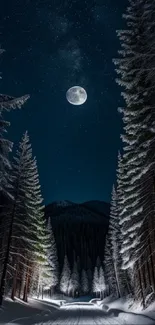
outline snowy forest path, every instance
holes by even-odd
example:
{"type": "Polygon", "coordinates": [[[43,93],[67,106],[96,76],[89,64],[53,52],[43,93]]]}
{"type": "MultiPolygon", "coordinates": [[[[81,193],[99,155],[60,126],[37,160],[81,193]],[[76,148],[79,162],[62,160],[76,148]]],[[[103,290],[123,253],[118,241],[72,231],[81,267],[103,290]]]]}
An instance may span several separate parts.
{"type": "Polygon", "coordinates": [[[91,304],[86,304],[78,303],[76,304],[72,303],[74,304],[69,304],[65,306],[64,306],[57,312],[55,314],[56,319],[52,321],[52,320],[46,323],[41,323],[38,325],[46,325],[44,324],[53,325],[87,325],[85,324],[96,325],[103,324],[103,318],[105,314],[100,308],[91,304]],[[95,320],[98,318],[100,319],[100,323],[95,320]]]}
{"type": "Polygon", "coordinates": [[[123,322],[116,320],[116,318],[106,314],[102,309],[95,305],[89,304],[84,304],[80,303],[76,304],[72,303],[74,304],[69,304],[60,308],[60,310],[53,315],[55,319],[52,320],[47,322],[42,322],[34,325],[88,325],[123,325],[127,323],[123,322]]]}
{"type": "Polygon", "coordinates": [[[89,303],[80,302],[68,303],[65,304],[61,307],[53,301],[49,302],[44,301],[40,301],[36,299],[30,299],[28,304],[22,302],[18,300],[15,302],[5,301],[3,309],[0,313],[0,325],[55,325],[132,325],[130,324],[138,325],[155,325],[155,320],[145,315],[122,311],[122,310],[112,308],[105,312],[100,306],[89,303]]]}
{"type": "Polygon", "coordinates": [[[108,311],[110,312],[106,312],[96,305],[89,304],[83,303],[73,303],[71,304],[67,304],[62,307],[56,312],[52,315],[52,319],[45,322],[35,323],[35,325],[127,325],[131,324],[139,325],[143,324],[147,325],[151,325],[155,324],[155,321],[152,319],[143,315],[137,315],[132,313],[124,312],[114,309],[108,311]],[[146,319],[147,318],[147,322],[146,319]]]}

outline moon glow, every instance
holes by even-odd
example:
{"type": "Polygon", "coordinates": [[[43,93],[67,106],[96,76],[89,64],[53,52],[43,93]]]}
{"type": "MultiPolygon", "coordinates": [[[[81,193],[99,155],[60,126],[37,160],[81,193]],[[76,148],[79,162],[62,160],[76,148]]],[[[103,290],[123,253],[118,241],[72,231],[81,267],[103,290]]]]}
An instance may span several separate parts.
{"type": "Polygon", "coordinates": [[[87,99],[87,94],[85,90],[85,89],[80,86],[75,86],[68,89],[68,90],[66,94],[67,101],[71,104],[74,105],[81,105],[85,103],[87,99]]]}

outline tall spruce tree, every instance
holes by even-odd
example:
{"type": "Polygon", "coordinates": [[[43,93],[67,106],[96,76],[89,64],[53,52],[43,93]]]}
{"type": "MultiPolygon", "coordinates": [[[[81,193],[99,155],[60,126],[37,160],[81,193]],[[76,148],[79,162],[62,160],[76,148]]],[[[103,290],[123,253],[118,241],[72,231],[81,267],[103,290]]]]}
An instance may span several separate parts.
{"type": "Polygon", "coordinates": [[[74,260],[74,263],[72,271],[70,280],[69,285],[69,294],[70,292],[73,297],[77,294],[78,294],[80,290],[80,286],[79,275],[78,268],[76,260],[74,260]]]}
{"type": "Polygon", "coordinates": [[[42,216],[44,215],[42,201],[43,201],[40,190],[39,180],[36,159],[32,157],[32,151],[27,132],[26,132],[23,137],[12,166],[12,195],[14,199],[11,201],[8,211],[8,217],[10,220],[10,227],[8,231],[8,243],[5,255],[1,284],[0,297],[2,301],[4,295],[7,272],[12,273],[13,277],[11,285],[12,289],[11,296],[13,300],[18,288],[19,294],[23,293],[23,298],[26,302],[31,283],[34,269],[38,266],[38,256],[40,256],[40,250],[43,256],[46,273],[45,272],[46,278],[50,278],[50,266],[48,262],[46,238],[47,238],[45,231],[45,223],[42,216]]]}
{"type": "Polygon", "coordinates": [[[117,293],[116,286],[116,280],[114,267],[112,255],[112,249],[110,239],[107,233],[106,238],[104,254],[104,271],[105,277],[106,289],[107,295],[111,295],[116,296],[116,291],[117,293]]]}
{"type": "Polygon", "coordinates": [[[111,204],[110,212],[109,227],[106,243],[105,250],[105,260],[104,258],[105,264],[105,269],[107,277],[107,281],[110,288],[110,293],[112,294],[116,294],[117,298],[121,296],[120,284],[119,279],[119,268],[118,263],[120,251],[119,253],[119,221],[117,209],[117,196],[116,191],[114,186],[113,185],[111,204]]]}
{"type": "Polygon", "coordinates": [[[60,291],[63,292],[63,293],[68,295],[69,291],[69,285],[71,276],[71,272],[70,267],[68,261],[67,255],[65,255],[64,259],[64,263],[60,279],[60,291]]]}
{"type": "MultiPolygon", "coordinates": [[[[34,259],[33,270],[37,269],[37,274],[35,274],[35,276],[37,275],[37,296],[38,298],[41,294],[43,300],[44,290],[50,290],[51,286],[52,286],[53,276],[53,268],[51,265],[51,261],[49,260],[49,256],[50,238],[46,228],[46,224],[44,218],[44,212],[42,208],[38,213],[38,220],[36,220],[36,238],[34,254],[34,259]]],[[[32,279],[33,281],[33,276],[32,279]]]]}
{"type": "Polygon", "coordinates": [[[10,111],[17,108],[21,108],[26,101],[28,100],[29,96],[30,95],[27,95],[17,98],[8,95],[0,94],[0,154],[0,192],[6,196],[10,196],[10,186],[11,188],[10,179],[10,172],[11,166],[9,158],[9,154],[12,150],[13,143],[11,142],[3,136],[7,131],[7,129],[10,124],[9,122],[4,120],[3,115],[5,111],[9,112],[10,111]]]}
{"type": "MultiPolygon", "coordinates": [[[[31,290],[34,285],[34,281],[36,284],[36,291],[38,295],[42,292],[42,299],[43,297],[43,293],[45,288],[50,288],[52,284],[53,274],[53,270],[50,264],[49,255],[50,237],[46,227],[44,216],[44,211],[43,200],[40,187],[37,163],[36,159],[32,157],[32,151],[31,146],[29,142],[29,138],[26,131],[23,137],[22,142],[20,146],[21,152],[23,154],[22,173],[23,179],[21,182],[21,194],[20,194],[17,202],[17,225],[20,225],[18,218],[20,218],[20,206],[26,208],[23,210],[23,224],[27,233],[23,233],[23,227],[21,227],[20,241],[24,234],[24,252],[22,258],[25,257],[23,272],[24,276],[22,276],[21,282],[23,285],[23,300],[27,301],[28,294],[31,290]],[[28,232],[26,229],[27,226],[28,232]]],[[[20,160],[16,159],[17,167],[15,166],[15,171],[17,169],[17,174],[18,176],[19,164],[20,160]]]]}
{"type": "Polygon", "coordinates": [[[57,250],[54,236],[51,224],[51,221],[49,217],[47,225],[47,230],[49,238],[49,244],[47,252],[48,252],[48,260],[51,267],[52,272],[52,276],[51,287],[55,287],[58,284],[59,280],[58,260],[57,254],[57,250]]]}
{"type": "MultiPolygon", "coordinates": [[[[4,113],[18,108],[20,109],[28,99],[30,95],[27,95],[17,98],[8,95],[0,94],[0,222],[1,228],[0,237],[2,238],[1,242],[1,246],[0,259],[4,261],[4,248],[7,244],[6,235],[4,239],[4,233],[8,230],[10,226],[9,221],[6,217],[9,202],[13,199],[11,188],[12,188],[11,181],[11,164],[9,155],[11,152],[13,147],[13,143],[9,140],[4,137],[5,133],[7,133],[7,130],[10,125],[9,121],[4,120],[4,113]]],[[[0,273],[2,276],[2,266],[0,269],[0,273]]]]}
{"type": "Polygon", "coordinates": [[[126,238],[124,238],[122,228],[122,224],[121,211],[123,210],[124,206],[124,189],[123,191],[124,186],[128,186],[127,185],[126,181],[124,184],[124,175],[126,175],[124,166],[123,165],[123,161],[119,151],[118,155],[118,159],[117,178],[117,210],[119,222],[117,235],[118,239],[117,243],[118,247],[118,260],[117,262],[119,270],[119,275],[120,287],[121,295],[124,295],[128,293],[133,293],[132,282],[133,278],[131,269],[123,270],[122,267],[122,263],[123,263],[121,251],[123,245],[126,245],[126,238]]]}
{"type": "MultiPolygon", "coordinates": [[[[28,99],[30,95],[27,95],[19,97],[15,97],[4,94],[0,94],[0,194],[5,196],[10,197],[10,169],[11,167],[9,158],[9,154],[12,150],[13,143],[4,137],[4,135],[7,131],[7,129],[10,124],[9,122],[4,120],[3,116],[6,111],[9,112],[13,110],[19,108],[19,110],[28,99]]],[[[2,55],[5,51],[4,49],[0,48],[0,55],[2,55]]]]}
{"type": "Polygon", "coordinates": [[[89,291],[89,283],[87,274],[85,270],[82,270],[81,277],[81,290],[83,294],[87,294],[89,291]]]}
{"type": "Polygon", "coordinates": [[[155,284],[155,255],[154,251],[155,247],[154,226],[155,226],[154,217],[155,208],[154,204],[155,188],[155,174],[154,176],[155,166],[154,150],[155,142],[155,126],[154,109],[155,105],[154,92],[155,85],[154,70],[154,62],[155,52],[154,39],[155,35],[154,22],[155,2],[148,0],[129,0],[129,6],[125,15],[127,30],[118,31],[118,36],[121,42],[122,49],[119,53],[121,58],[114,60],[117,73],[121,76],[117,80],[118,84],[124,87],[122,94],[125,101],[125,107],[119,110],[123,113],[124,131],[122,138],[124,145],[123,164],[125,173],[122,178],[124,195],[123,194],[122,208],[120,214],[123,238],[122,248],[123,268],[127,269],[131,268],[134,275],[134,293],[136,299],[142,301],[144,307],[147,294],[154,290],[155,284]]]}
{"type": "MultiPolygon", "coordinates": [[[[3,115],[4,111],[9,111],[16,108],[20,108],[26,102],[29,97],[28,95],[19,98],[15,98],[10,96],[1,94],[0,97],[0,153],[1,151],[0,158],[0,188],[1,198],[3,195],[10,198],[8,199],[10,200],[14,199],[13,192],[11,195],[11,189],[12,187],[10,174],[11,166],[9,159],[9,154],[12,150],[12,143],[8,140],[3,137],[3,133],[5,133],[6,129],[9,125],[9,123],[3,119],[3,115]]],[[[8,220],[4,222],[4,215],[6,216],[8,213],[8,208],[4,205],[1,211],[1,222],[3,230],[3,236],[8,230],[8,240],[5,236],[5,243],[6,255],[4,252],[2,255],[3,260],[1,272],[0,295],[0,305],[2,304],[5,288],[6,274],[8,261],[9,257],[9,253],[11,241],[12,227],[12,220],[8,225],[8,220]]]]}
{"type": "Polygon", "coordinates": [[[100,295],[101,300],[103,296],[103,292],[104,293],[106,288],[105,284],[105,280],[104,273],[102,266],[100,266],[99,271],[99,281],[100,295]]]}
{"type": "Polygon", "coordinates": [[[99,272],[97,266],[95,266],[94,271],[93,279],[92,284],[92,292],[96,294],[96,297],[100,291],[99,278],[99,272]]]}
{"type": "MultiPolygon", "coordinates": [[[[10,245],[10,241],[6,237],[6,233],[9,228],[11,233],[11,225],[7,217],[7,221],[6,218],[8,213],[7,209],[8,201],[12,200],[13,198],[11,194],[11,179],[10,174],[11,168],[10,159],[9,155],[12,150],[13,143],[4,137],[4,135],[7,131],[7,129],[10,124],[9,122],[4,120],[4,113],[12,110],[17,108],[21,108],[28,99],[30,95],[26,95],[18,98],[3,94],[0,94],[0,215],[1,235],[1,239],[0,243],[1,249],[0,257],[1,261],[0,273],[1,275],[0,279],[1,283],[0,288],[1,291],[0,296],[0,305],[2,304],[5,287],[6,270],[6,266],[8,262],[8,254],[5,254],[5,249],[7,252],[10,245]],[[4,221],[5,218],[5,223],[4,221]]],[[[5,51],[0,48],[0,55],[5,51]]]]}
{"type": "Polygon", "coordinates": [[[32,150],[31,145],[29,142],[29,137],[27,131],[23,136],[21,141],[19,145],[19,149],[14,159],[13,168],[13,184],[14,200],[12,205],[10,208],[10,216],[13,224],[12,231],[10,250],[10,255],[13,266],[15,270],[13,279],[12,292],[12,299],[16,293],[17,287],[22,285],[23,300],[27,301],[27,296],[29,287],[31,271],[35,258],[34,254],[35,252],[35,243],[38,239],[36,229],[37,231],[37,221],[40,216],[40,212],[42,208],[42,200],[40,189],[37,166],[36,159],[32,155],[32,150]],[[17,276],[20,280],[20,284],[17,283],[17,276]]]}

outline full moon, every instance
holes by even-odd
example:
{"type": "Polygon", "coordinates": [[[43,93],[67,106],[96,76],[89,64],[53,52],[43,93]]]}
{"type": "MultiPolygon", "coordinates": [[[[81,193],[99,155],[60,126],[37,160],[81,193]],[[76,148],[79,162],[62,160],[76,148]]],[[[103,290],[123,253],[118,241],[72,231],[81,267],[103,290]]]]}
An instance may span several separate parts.
{"type": "Polygon", "coordinates": [[[85,90],[85,89],[80,86],[74,86],[69,89],[68,90],[66,94],[67,101],[73,105],[81,105],[85,103],[87,99],[87,94],[85,90]]]}

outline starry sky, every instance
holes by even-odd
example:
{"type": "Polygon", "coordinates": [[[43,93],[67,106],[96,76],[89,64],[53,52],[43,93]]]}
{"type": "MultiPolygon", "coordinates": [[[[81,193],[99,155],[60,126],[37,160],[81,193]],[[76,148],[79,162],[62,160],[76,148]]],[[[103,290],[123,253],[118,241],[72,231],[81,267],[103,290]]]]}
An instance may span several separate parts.
{"type": "Polygon", "coordinates": [[[33,153],[37,158],[43,196],[46,204],[56,200],[70,200],[76,202],[81,202],[89,200],[99,200],[110,201],[111,190],[115,177],[118,150],[121,146],[120,135],[122,127],[121,117],[116,109],[123,103],[120,94],[121,89],[115,83],[116,76],[112,59],[117,56],[117,51],[119,47],[119,41],[116,35],[116,30],[123,28],[122,14],[125,10],[128,0],[33,0],[15,0],[9,2],[2,0],[0,16],[0,44],[6,51],[0,59],[0,69],[2,73],[2,80],[0,81],[1,93],[17,96],[29,93],[31,97],[22,110],[9,113],[6,118],[12,123],[8,131],[8,137],[17,145],[24,131],[28,130],[33,149],[33,153]],[[66,99],[66,90],[75,85],[80,85],[86,89],[88,98],[84,105],[76,106],[69,104],[66,99]]]}

